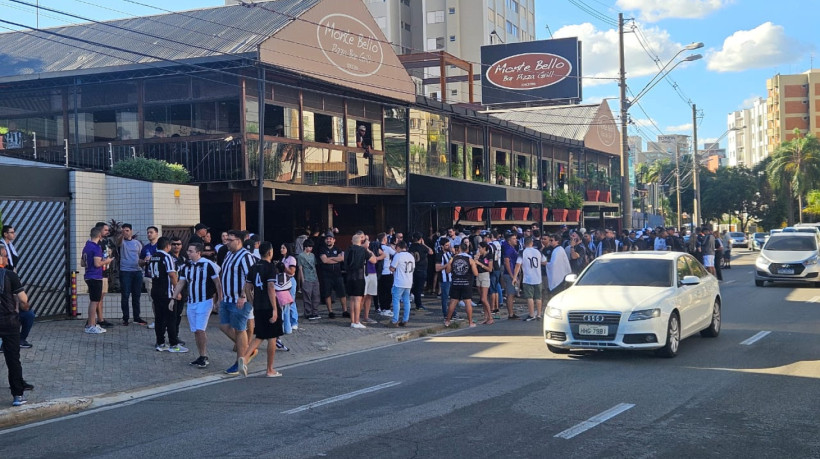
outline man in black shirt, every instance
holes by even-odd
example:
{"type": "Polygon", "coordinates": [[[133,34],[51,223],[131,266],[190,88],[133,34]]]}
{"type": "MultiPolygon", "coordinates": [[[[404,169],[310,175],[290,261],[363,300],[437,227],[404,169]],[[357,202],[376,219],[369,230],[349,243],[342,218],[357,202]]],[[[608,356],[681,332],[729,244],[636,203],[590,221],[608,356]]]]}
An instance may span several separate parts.
{"type": "Polygon", "coordinates": [[[268,242],[261,242],[259,250],[261,259],[251,267],[246,279],[245,290],[246,296],[252,303],[257,324],[254,331],[255,335],[244,355],[238,359],[239,370],[247,377],[247,365],[262,342],[267,340],[267,377],[277,377],[282,375],[273,367],[276,348],[275,341],[279,336],[284,335],[281,305],[277,302],[274,285],[276,280],[277,272],[275,265],[271,263],[273,256],[272,244],[268,242]]]}
{"type": "Polygon", "coordinates": [[[204,235],[208,232],[209,228],[208,226],[202,223],[198,223],[194,228],[194,232],[190,238],[188,243],[199,243],[204,245],[204,235]]]}
{"type": "Polygon", "coordinates": [[[413,284],[411,292],[414,297],[415,310],[425,310],[421,300],[426,281],[428,265],[428,256],[433,254],[433,250],[425,244],[424,240],[420,232],[416,232],[412,234],[412,242],[408,249],[409,253],[415,257],[415,267],[413,275],[413,284]]]}
{"type": "Polygon", "coordinates": [[[329,231],[325,236],[325,242],[318,252],[319,263],[318,270],[321,274],[320,281],[320,291],[328,309],[328,317],[332,319],[336,317],[332,309],[332,295],[334,291],[342,305],[343,313],[343,317],[348,318],[350,317],[347,306],[347,296],[343,279],[341,272],[341,265],[344,261],[344,252],[335,246],[335,237],[333,233],[329,231]]]}
{"type": "MultiPolygon", "coordinates": [[[[0,268],[0,339],[2,339],[2,348],[8,372],[8,379],[13,399],[12,406],[20,406],[26,403],[23,390],[32,390],[33,386],[25,382],[22,375],[22,366],[19,359],[20,351],[20,323],[17,308],[18,303],[21,310],[29,310],[28,298],[20,281],[15,273],[4,268],[0,268]]],[[[0,266],[6,266],[8,261],[6,246],[0,246],[0,266]]]]}
{"type": "Polygon", "coordinates": [[[165,237],[160,237],[157,242],[157,251],[151,258],[149,265],[149,271],[152,277],[152,289],[151,294],[155,308],[155,320],[156,350],[177,353],[189,352],[188,350],[179,344],[175,325],[176,319],[171,301],[174,297],[173,293],[178,279],[176,265],[173,258],[168,252],[171,241],[165,237]],[[170,347],[165,344],[165,333],[167,329],[170,347]]]}

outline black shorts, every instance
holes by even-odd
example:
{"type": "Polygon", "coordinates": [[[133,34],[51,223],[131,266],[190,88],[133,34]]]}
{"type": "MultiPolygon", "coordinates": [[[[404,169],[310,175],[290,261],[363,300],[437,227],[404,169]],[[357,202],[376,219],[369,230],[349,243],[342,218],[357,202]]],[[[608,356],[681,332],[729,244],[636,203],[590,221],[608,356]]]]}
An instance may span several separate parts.
{"type": "Polygon", "coordinates": [[[278,314],[275,323],[270,323],[270,318],[272,317],[273,309],[268,309],[254,308],[255,324],[254,333],[255,337],[262,340],[276,338],[283,335],[283,323],[281,307],[277,305],[278,314]]]}
{"type": "Polygon", "coordinates": [[[363,297],[365,292],[365,286],[366,284],[364,279],[359,279],[357,280],[348,280],[345,284],[345,288],[347,295],[357,297],[363,297]]]}
{"type": "Polygon", "coordinates": [[[452,300],[472,300],[473,286],[451,286],[449,294],[449,298],[452,300]]]}
{"type": "Polygon", "coordinates": [[[98,302],[102,300],[103,281],[100,279],[85,279],[88,288],[89,298],[90,302],[98,302]]]}
{"type": "Polygon", "coordinates": [[[320,287],[322,299],[326,299],[332,295],[332,291],[336,293],[337,298],[347,297],[344,282],[340,275],[326,274],[321,279],[320,287]]]}

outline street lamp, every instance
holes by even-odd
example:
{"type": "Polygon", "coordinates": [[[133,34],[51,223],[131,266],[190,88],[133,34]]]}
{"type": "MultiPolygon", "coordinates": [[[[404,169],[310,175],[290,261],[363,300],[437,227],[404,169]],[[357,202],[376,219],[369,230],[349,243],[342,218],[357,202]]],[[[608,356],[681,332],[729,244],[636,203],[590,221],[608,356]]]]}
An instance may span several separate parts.
{"type": "Polygon", "coordinates": [[[619,76],[620,94],[621,140],[621,194],[622,224],[624,229],[632,228],[632,196],[629,178],[629,151],[627,126],[629,108],[634,104],[656,84],[683,62],[688,62],[701,59],[703,55],[697,54],[689,56],[677,62],[670,68],[669,67],[683,51],[698,49],[704,46],[701,42],[690,43],[673,56],[638,94],[631,101],[626,98],[626,81],[623,18],[623,14],[619,12],[619,48],[620,70],[619,76]]]}

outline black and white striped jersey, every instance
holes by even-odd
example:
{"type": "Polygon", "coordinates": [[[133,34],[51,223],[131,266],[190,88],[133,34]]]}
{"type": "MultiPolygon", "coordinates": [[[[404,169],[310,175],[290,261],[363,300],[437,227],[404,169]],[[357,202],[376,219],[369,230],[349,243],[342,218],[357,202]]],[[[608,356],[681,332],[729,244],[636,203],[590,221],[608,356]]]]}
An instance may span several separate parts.
{"type": "Polygon", "coordinates": [[[149,272],[152,279],[152,296],[156,297],[160,297],[164,296],[170,299],[173,298],[173,293],[174,287],[170,280],[169,273],[176,272],[176,264],[174,258],[167,252],[159,250],[151,257],[149,264],[149,272]]]}
{"type": "Polygon", "coordinates": [[[250,253],[246,249],[242,248],[236,252],[229,253],[223,262],[222,269],[220,276],[223,292],[223,297],[225,302],[236,303],[243,294],[243,290],[248,273],[256,261],[250,253]]]}
{"type": "Polygon", "coordinates": [[[187,298],[189,303],[199,303],[211,299],[216,292],[216,289],[212,281],[213,278],[219,283],[219,267],[212,261],[203,257],[196,262],[188,262],[180,272],[180,280],[185,280],[188,294],[187,298]]]}

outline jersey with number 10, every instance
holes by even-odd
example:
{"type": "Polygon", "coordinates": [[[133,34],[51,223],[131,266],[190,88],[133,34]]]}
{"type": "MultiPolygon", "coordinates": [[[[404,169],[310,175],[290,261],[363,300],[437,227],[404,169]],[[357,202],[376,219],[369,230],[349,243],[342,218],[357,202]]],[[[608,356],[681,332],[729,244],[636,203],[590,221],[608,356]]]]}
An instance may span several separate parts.
{"type": "Polygon", "coordinates": [[[531,285],[541,285],[541,263],[547,261],[543,254],[535,248],[529,247],[524,250],[521,257],[515,262],[522,265],[523,277],[523,283],[531,285]]]}
{"type": "Polygon", "coordinates": [[[415,257],[410,253],[405,251],[397,253],[391,261],[391,267],[395,268],[394,275],[394,286],[401,288],[411,288],[413,283],[413,274],[415,267],[415,257]]]}

